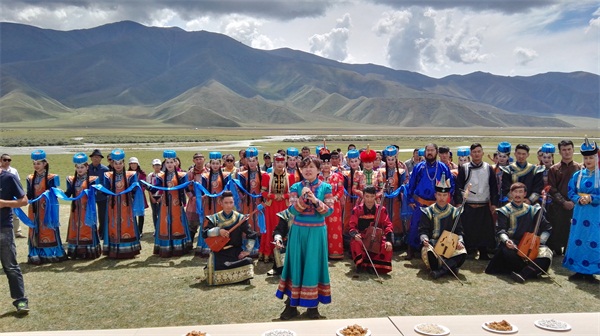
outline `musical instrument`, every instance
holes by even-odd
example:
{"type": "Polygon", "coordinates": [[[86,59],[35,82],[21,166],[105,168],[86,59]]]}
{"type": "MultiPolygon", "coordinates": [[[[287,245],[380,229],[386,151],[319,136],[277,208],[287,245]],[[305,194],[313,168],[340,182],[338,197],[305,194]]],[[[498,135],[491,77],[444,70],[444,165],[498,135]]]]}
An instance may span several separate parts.
{"type": "Polygon", "coordinates": [[[521,239],[517,248],[521,253],[521,255],[525,255],[528,259],[532,260],[537,258],[540,244],[540,237],[538,234],[539,227],[544,213],[545,207],[546,198],[547,196],[545,191],[542,191],[542,202],[541,207],[538,218],[537,217],[536,225],[533,232],[526,232],[521,239]]]}
{"type": "MultiPolygon", "coordinates": [[[[372,259],[369,254],[370,253],[366,253],[367,256],[375,273],[377,277],[376,281],[383,283],[383,279],[380,277],[374,264],[373,263],[372,259]]],[[[363,247],[366,251],[367,249],[367,248],[364,243],[365,242],[361,240],[362,245],[363,243],[363,247]]]]}
{"type": "Polygon", "coordinates": [[[456,249],[459,240],[459,236],[453,232],[455,230],[470,192],[471,184],[468,184],[464,192],[464,198],[462,203],[458,210],[459,211],[457,217],[456,217],[451,231],[444,230],[438,239],[433,250],[438,255],[448,258],[452,257],[452,256],[456,249]]]}
{"type": "Polygon", "coordinates": [[[378,225],[383,207],[384,206],[380,205],[377,211],[375,222],[366,229],[364,235],[362,235],[362,242],[364,247],[367,252],[378,254],[381,252],[381,243],[383,236],[383,229],[379,228],[378,225]]]}
{"type": "MultiPolygon", "coordinates": [[[[213,252],[218,252],[222,250],[230,240],[229,235],[227,237],[223,237],[220,235],[217,236],[205,238],[205,242],[208,246],[213,252]]],[[[229,234],[236,229],[249,219],[252,215],[259,211],[259,209],[255,209],[252,213],[246,215],[235,225],[227,231],[229,234]]]]}

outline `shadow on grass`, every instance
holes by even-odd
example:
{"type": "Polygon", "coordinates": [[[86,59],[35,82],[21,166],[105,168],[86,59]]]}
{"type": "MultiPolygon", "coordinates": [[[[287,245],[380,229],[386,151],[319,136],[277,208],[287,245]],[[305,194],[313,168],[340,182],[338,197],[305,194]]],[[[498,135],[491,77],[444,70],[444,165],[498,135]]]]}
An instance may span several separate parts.
{"type": "Polygon", "coordinates": [[[27,314],[20,314],[15,310],[7,312],[4,312],[6,313],[0,315],[0,319],[4,318],[13,317],[19,319],[20,319],[30,316],[27,314]]]}
{"type": "Polygon", "coordinates": [[[20,265],[23,273],[46,272],[55,272],[59,273],[68,272],[88,272],[125,269],[138,268],[175,268],[198,267],[206,264],[206,259],[199,258],[195,257],[191,259],[183,259],[190,256],[189,254],[185,256],[168,258],[163,258],[153,255],[143,259],[138,257],[130,259],[110,259],[106,257],[102,257],[92,260],[68,260],[63,262],[39,265],[23,264],[20,265]]]}

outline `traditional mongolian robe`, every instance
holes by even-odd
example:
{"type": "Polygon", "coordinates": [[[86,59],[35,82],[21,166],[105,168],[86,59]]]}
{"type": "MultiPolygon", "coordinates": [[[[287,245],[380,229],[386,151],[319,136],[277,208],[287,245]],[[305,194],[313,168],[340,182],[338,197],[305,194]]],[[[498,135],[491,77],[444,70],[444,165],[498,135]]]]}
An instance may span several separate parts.
{"type": "MultiPolygon", "coordinates": [[[[185,254],[190,250],[191,244],[191,239],[186,214],[184,209],[185,199],[184,189],[179,190],[163,191],[163,195],[160,202],[157,227],[155,238],[153,253],[163,257],[180,256],[185,254]]],[[[160,172],[157,177],[155,185],[161,187],[175,187],[187,182],[187,174],[183,172],[160,172]]]]}
{"type": "MultiPolygon", "coordinates": [[[[44,221],[46,213],[46,207],[49,206],[45,197],[41,197],[39,201],[29,204],[28,216],[32,221],[35,228],[30,228],[29,232],[28,241],[29,246],[28,263],[36,264],[55,262],[66,260],[67,256],[62,245],[59,228],[57,224],[55,228],[49,227],[44,221]]],[[[32,200],[40,196],[47,190],[53,187],[58,187],[60,183],[58,175],[52,174],[47,174],[47,176],[36,174],[32,174],[27,177],[27,194],[29,199],[32,200]]]]}
{"type": "MultiPolygon", "coordinates": [[[[138,227],[133,212],[133,191],[128,193],[117,196],[108,195],[106,224],[104,228],[103,253],[110,258],[121,259],[131,258],[140,253],[141,247],[139,240],[139,236],[138,227]]],[[[104,174],[103,185],[108,189],[116,194],[120,193],[130,187],[133,183],[137,182],[137,173],[134,171],[126,171],[125,174],[109,171],[104,174]]]]}
{"type": "Polygon", "coordinates": [[[409,198],[409,204],[415,203],[416,207],[413,213],[411,220],[408,244],[416,250],[420,248],[421,242],[419,239],[418,228],[422,211],[418,211],[418,208],[432,205],[435,201],[435,187],[436,181],[440,180],[443,174],[450,180],[451,189],[450,194],[454,193],[455,182],[449,169],[444,163],[437,161],[430,163],[426,161],[420,161],[414,168],[409,181],[409,188],[407,194],[409,198]]]}
{"type": "MultiPolygon", "coordinates": [[[[539,166],[529,163],[522,167],[516,161],[506,166],[500,166],[503,172],[502,181],[502,194],[505,198],[509,195],[511,184],[518,182],[525,184],[526,188],[526,196],[532,204],[538,202],[542,191],[544,187],[543,174],[545,167],[543,166],[539,166]]],[[[504,201],[508,201],[507,197],[504,201]]]]}
{"type": "Polygon", "coordinates": [[[576,273],[589,274],[600,274],[600,190],[598,186],[599,182],[593,180],[598,176],[593,172],[586,168],[579,171],[574,174],[569,183],[569,197],[575,203],[568,244],[563,262],[563,266],[576,273]],[[579,203],[579,198],[584,195],[591,195],[592,200],[590,204],[583,205],[579,203]]]}
{"type": "MultiPolygon", "coordinates": [[[[68,247],[67,254],[72,259],[94,259],[102,255],[102,250],[99,239],[96,223],[90,224],[85,223],[88,206],[88,196],[85,195],[76,201],[72,201],[67,234],[67,239],[68,247]]],[[[96,183],[98,178],[90,175],[89,180],[84,176],[69,176],[66,180],[67,189],[66,194],[69,198],[78,196],[87,189],[90,189],[92,185],[96,183]]]]}
{"type": "MultiPolygon", "coordinates": [[[[295,177],[285,172],[281,174],[277,174],[273,172],[263,175],[261,184],[262,184],[261,190],[265,206],[265,218],[266,230],[265,237],[272,237],[273,232],[279,221],[278,213],[289,208],[290,187],[295,183],[295,177]]],[[[265,257],[270,257],[273,252],[273,245],[269,239],[262,239],[260,243],[259,254],[265,257]]]]}
{"type": "Polygon", "coordinates": [[[273,241],[279,238],[282,242],[284,247],[280,249],[273,248],[274,265],[273,266],[274,274],[281,274],[283,267],[284,260],[288,237],[289,230],[293,222],[293,216],[290,211],[287,209],[278,213],[279,221],[273,232],[273,241]]]}
{"type": "MultiPolygon", "coordinates": [[[[382,203],[386,209],[389,209],[388,215],[393,227],[394,236],[396,240],[400,239],[403,235],[407,233],[403,223],[401,215],[402,199],[402,193],[395,197],[391,198],[383,196],[382,203]]],[[[406,178],[406,174],[405,170],[400,168],[392,169],[381,168],[379,171],[380,185],[383,185],[383,189],[384,193],[391,194],[403,185],[406,178]]]]}
{"type": "Polygon", "coordinates": [[[350,242],[350,248],[353,260],[356,266],[357,270],[371,270],[374,266],[379,274],[386,274],[392,271],[392,266],[391,261],[393,252],[384,250],[386,241],[392,242],[393,238],[393,227],[385,207],[381,205],[376,204],[369,210],[363,203],[354,207],[349,223],[350,227],[349,232],[353,238],[350,242]],[[355,240],[354,235],[359,234],[364,238],[366,235],[366,229],[373,225],[383,230],[383,235],[380,244],[380,254],[369,252],[373,265],[369,259],[362,242],[355,240]],[[380,208],[380,215],[377,223],[375,223],[377,212],[380,208]]]}
{"type": "Polygon", "coordinates": [[[330,281],[328,267],[327,230],[325,224],[325,217],[331,214],[333,210],[323,202],[332,197],[330,185],[317,179],[308,186],[319,201],[316,206],[311,203],[307,204],[304,200],[298,198],[304,186],[303,183],[296,183],[291,188],[291,198],[297,200],[288,208],[294,216],[293,222],[289,232],[287,248],[284,265],[276,295],[281,300],[285,294],[290,300],[290,306],[297,307],[316,308],[319,303],[326,304],[331,303],[330,281]]]}
{"type": "MultiPolygon", "coordinates": [[[[538,204],[530,205],[524,203],[519,207],[512,202],[496,210],[498,217],[496,233],[500,243],[498,250],[486,268],[485,272],[489,274],[507,273],[514,272],[519,273],[525,278],[531,278],[541,273],[538,268],[526,261],[517,250],[507,248],[504,242],[507,238],[512,240],[516,247],[526,232],[533,232],[541,212],[541,208],[538,204]]],[[[540,245],[538,255],[534,262],[547,272],[552,261],[552,253],[548,247],[544,245],[540,245]]],[[[541,241],[545,241],[549,236],[552,229],[550,224],[542,214],[540,225],[537,234],[540,235],[541,241]]]]}
{"type": "MultiPolygon", "coordinates": [[[[190,245],[192,245],[195,237],[201,225],[199,215],[197,212],[196,197],[193,182],[189,187],[187,191],[188,199],[186,206],[186,215],[190,232],[190,245]]],[[[194,182],[202,183],[202,174],[207,172],[207,169],[203,167],[199,169],[194,166],[190,168],[187,174],[187,180],[194,182]]],[[[199,235],[199,240],[202,240],[201,235],[199,235]]]]}
{"type": "MultiPolygon", "coordinates": [[[[205,270],[205,274],[208,285],[217,285],[230,284],[244,281],[253,278],[253,263],[251,258],[247,257],[240,259],[239,255],[243,250],[242,242],[244,233],[247,239],[246,249],[251,251],[255,242],[256,233],[250,229],[249,225],[246,221],[230,233],[229,237],[230,239],[226,246],[219,252],[211,252],[205,270]]],[[[233,210],[229,215],[221,211],[215,214],[207,216],[202,233],[204,238],[219,236],[220,229],[230,230],[244,218],[244,215],[233,210]]]]}
{"type": "MultiPolygon", "coordinates": [[[[202,185],[212,194],[217,194],[223,191],[229,179],[228,173],[208,171],[202,174],[202,185]]],[[[216,213],[222,210],[222,206],[218,203],[218,197],[211,197],[204,195],[202,200],[204,215],[208,216],[216,213]]],[[[199,234],[198,238],[197,247],[195,253],[196,255],[207,256],[210,252],[210,250],[204,241],[203,236],[199,234]]]]}
{"type": "Polygon", "coordinates": [[[379,178],[379,168],[372,170],[362,170],[357,176],[354,182],[354,189],[363,191],[366,186],[372,186],[376,188],[377,194],[377,198],[380,199],[382,191],[383,183],[383,178],[379,178]]]}
{"type": "Polygon", "coordinates": [[[342,224],[341,201],[343,199],[344,193],[343,178],[341,174],[331,172],[328,177],[324,177],[323,174],[318,175],[320,180],[331,185],[332,189],[333,203],[332,202],[333,211],[330,216],[326,217],[325,221],[327,228],[328,250],[329,258],[334,259],[342,259],[344,256],[342,229],[342,224]]]}
{"type": "MultiPolygon", "coordinates": [[[[250,193],[256,195],[260,195],[261,193],[262,172],[258,169],[254,171],[245,170],[237,175],[241,185],[250,193]]],[[[240,199],[242,203],[241,206],[243,214],[250,214],[254,212],[259,204],[262,202],[262,197],[252,197],[242,192],[240,199]]],[[[251,230],[258,233],[257,239],[262,243],[263,239],[258,237],[260,231],[258,225],[258,213],[253,213],[248,220],[251,230]]],[[[252,257],[259,254],[258,246],[255,246],[253,251],[248,251],[252,257]]]]}
{"type": "Polygon", "coordinates": [[[571,200],[568,193],[568,185],[570,180],[575,173],[581,169],[581,165],[574,161],[567,163],[561,161],[551,167],[548,175],[549,185],[550,185],[549,194],[552,198],[552,202],[548,210],[549,215],[548,218],[552,224],[553,232],[548,242],[548,247],[557,252],[561,252],[562,248],[567,246],[571,224],[571,220],[573,216],[573,209],[569,210],[564,208],[564,203],[571,200]]]}
{"type": "Polygon", "coordinates": [[[461,221],[464,231],[465,246],[468,250],[480,248],[485,248],[492,249],[495,244],[495,227],[490,206],[498,204],[498,196],[496,175],[492,167],[488,163],[483,162],[478,165],[472,162],[459,165],[456,183],[456,191],[454,195],[455,204],[460,204],[464,203],[463,192],[470,183],[471,187],[461,218],[461,221]]]}
{"type": "MultiPolygon", "coordinates": [[[[421,240],[426,239],[433,249],[444,230],[452,232],[458,236],[458,240],[462,242],[463,230],[462,225],[459,219],[456,228],[452,231],[456,219],[460,214],[459,209],[448,203],[444,208],[440,208],[436,203],[421,209],[422,213],[419,224],[419,236],[421,240]]],[[[430,248],[423,246],[421,253],[422,259],[427,267],[433,271],[436,271],[444,267],[443,262],[437,258],[430,248]]],[[[466,258],[466,248],[461,249],[456,249],[450,258],[440,256],[451,270],[456,273],[455,269],[462,266],[466,258]]]]}
{"type": "Polygon", "coordinates": [[[357,205],[358,197],[356,193],[358,189],[358,183],[355,184],[359,177],[361,171],[357,170],[347,169],[342,172],[342,176],[344,177],[344,188],[346,192],[344,201],[342,209],[342,214],[343,234],[347,235],[349,228],[349,222],[352,212],[353,208],[357,205]]]}

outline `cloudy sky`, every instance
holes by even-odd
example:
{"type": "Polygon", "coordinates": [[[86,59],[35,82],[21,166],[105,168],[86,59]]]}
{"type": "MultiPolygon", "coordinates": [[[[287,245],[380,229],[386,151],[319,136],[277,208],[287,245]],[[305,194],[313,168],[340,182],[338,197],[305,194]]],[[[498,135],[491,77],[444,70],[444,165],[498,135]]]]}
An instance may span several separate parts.
{"type": "Polygon", "coordinates": [[[463,74],[480,71],[501,75],[529,75],[553,71],[568,72],[580,70],[600,74],[600,6],[598,0],[345,0],[37,0],[8,0],[0,2],[0,21],[14,22],[60,30],[84,29],[124,20],[132,20],[145,25],[164,27],[176,26],[188,31],[206,30],[225,34],[255,48],[272,49],[287,47],[348,63],[373,63],[397,69],[414,71],[437,78],[453,74],[463,74]]]}

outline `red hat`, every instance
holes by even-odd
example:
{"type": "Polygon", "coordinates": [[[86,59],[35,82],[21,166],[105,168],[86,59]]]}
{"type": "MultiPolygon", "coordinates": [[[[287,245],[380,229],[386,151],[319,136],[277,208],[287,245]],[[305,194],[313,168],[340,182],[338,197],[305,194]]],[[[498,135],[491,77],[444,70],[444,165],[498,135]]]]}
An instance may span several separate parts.
{"type": "Polygon", "coordinates": [[[369,146],[366,147],[368,148],[360,153],[360,158],[363,163],[366,162],[368,163],[373,162],[376,160],[376,156],[377,156],[376,152],[373,150],[371,150],[369,146]]]}

